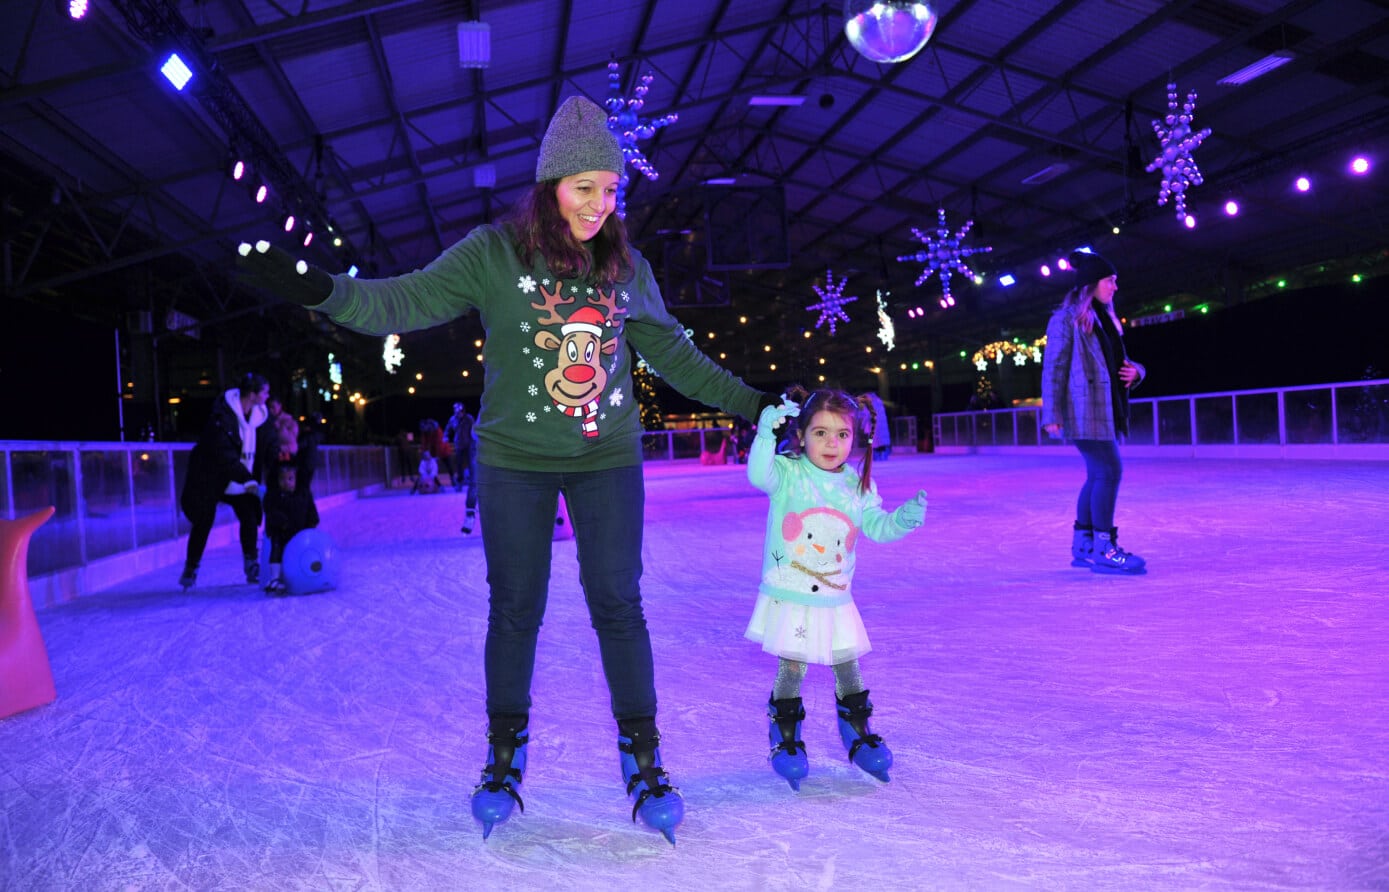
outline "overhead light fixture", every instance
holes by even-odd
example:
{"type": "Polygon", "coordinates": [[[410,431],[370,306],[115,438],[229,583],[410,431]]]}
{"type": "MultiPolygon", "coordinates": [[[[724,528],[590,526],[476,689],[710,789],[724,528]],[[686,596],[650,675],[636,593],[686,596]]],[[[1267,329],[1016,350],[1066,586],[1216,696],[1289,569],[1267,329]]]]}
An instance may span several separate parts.
{"type": "Polygon", "coordinates": [[[802,105],[806,100],[805,95],[754,95],[749,98],[748,106],[796,107],[802,105]]]}
{"type": "Polygon", "coordinates": [[[1068,162],[1055,162],[1022,179],[1021,183],[1027,185],[1038,185],[1049,181],[1070,170],[1071,166],[1068,162]]]}
{"type": "Polygon", "coordinates": [[[1352,160],[1349,166],[1350,173],[1358,176],[1362,176],[1368,173],[1371,167],[1370,161],[1368,157],[1363,155],[1357,155],[1352,160]]]}
{"type": "Polygon", "coordinates": [[[490,25],[480,21],[459,22],[457,29],[459,63],[460,68],[487,68],[490,63],[490,25]]]}
{"type": "Polygon", "coordinates": [[[67,0],[59,3],[65,8],[68,15],[74,21],[83,19],[87,14],[89,7],[88,0],[67,0]]]}
{"type": "Polygon", "coordinates": [[[181,59],[177,53],[170,53],[160,67],[161,72],[177,90],[182,91],[192,78],[193,73],[186,63],[181,59]]]}
{"type": "Polygon", "coordinates": [[[735,177],[716,177],[707,179],[704,182],[705,185],[714,185],[718,186],[731,185],[735,185],[737,181],[735,177]]]}
{"type": "Polygon", "coordinates": [[[1010,287],[1016,283],[1015,277],[1012,274],[1006,273],[999,277],[999,284],[1003,287],[1010,287]]]}
{"type": "Polygon", "coordinates": [[[1242,85],[1268,73],[1286,64],[1295,58],[1294,54],[1287,50],[1279,50],[1261,59],[1218,80],[1217,83],[1223,85],[1242,85]]]}
{"type": "Polygon", "coordinates": [[[495,167],[492,163],[484,162],[473,168],[473,175],[474,187],[478,189],[492,189],[496,187],[497,172],[495,167]]]}

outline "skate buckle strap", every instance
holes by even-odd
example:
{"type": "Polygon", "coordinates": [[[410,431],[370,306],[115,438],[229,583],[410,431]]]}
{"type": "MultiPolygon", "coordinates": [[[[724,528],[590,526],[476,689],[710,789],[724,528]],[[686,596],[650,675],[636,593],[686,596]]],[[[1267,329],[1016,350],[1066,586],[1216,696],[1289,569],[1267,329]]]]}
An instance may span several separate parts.
{"type": "Polygon", "coordinates": [[[662,798],[668,793],[679,793],[679,790],[666,782],[667,774],[661,766],[645,766],[639,768],[639,772],[630,777],[627,786],[627,794],[631,796],[638,784],[645,783],[645,787],[636,798],[632,811],[632,819],[635,824],[641,807],[649,797],[662,798]]]}
{"type": "Polygon", "coordinates": [[[864,734],[856,739],[849,749],[848,758],[852,761],[858,750],[865,745],[871,748],[878,748],[882,743],[882,737],[876,734],[864,734]]]}
{"type": "Polygon", "coordinates": [[[783,741],[772,747],[768,758],[774,758],[778,752],[783,752],[789,755],[794,755],[807,752],[804,742],[796,739],[791,741],[783,741]]]}
{"type": "MultiPolygon", "coordinates": [[[[505,792],[514,800],[522,813],[524,813],[524,802],[509,780],[500,782],[493,780],[480,782],[474,790],[474,794],[484,790],[492,793],[505,792]]],[[[512,769],[509,773],[515,775],[519,782],[520,773],[512,769]]]]}

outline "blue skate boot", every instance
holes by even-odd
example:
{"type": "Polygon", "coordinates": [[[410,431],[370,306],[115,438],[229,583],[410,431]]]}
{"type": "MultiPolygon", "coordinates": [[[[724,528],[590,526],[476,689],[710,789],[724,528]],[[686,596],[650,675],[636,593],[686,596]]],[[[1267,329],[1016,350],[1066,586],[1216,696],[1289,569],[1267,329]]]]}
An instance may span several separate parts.
{"type": "Polygon", "coordinates": [[[850,760],[864,771],[885,782],[889,781],[888,770],[892,764],[892,754],[880,736],[870,732],[868,722],[874,709],[868,698],[869,691],[865,690],[842,698],[837,697],[838,727],[850,760]]]}
{"type": "Polygon", "coordinates": [[[473,816],[483,824],[483,838],[487,839],[494,826],[508,820],[515,805],[524,813],[524,804],[518,792],[526,765],[526,746],[528,742],[528,716],[494,716],[489,719],[487,765],[482,771],[481,781],[473,791],[471,802],[473,816]]]}
{"type": "Polygon", "coordinates": [[[627,793],[633,799],[632,822],[640,815],[646,825],[659,831],[671,844],[675,845],[674,828],[683,820],[683,800],[678,789],[668,784],[668,777],[662,765],[659,749],[660,738],[653,718],[619,721],[618,745],[620,753],[620,766],[627,793]]]}
{"type": "Polygon", "coordinates": [[[779,776],[787,780],[792,789],[798,791],[801,779],[807,777],[809,768],[807,752],[801,738],[801,727],[806,715],[801,697],[781,699],[769,699],[768,715],[770,719],[769,736],[772,747],[769,757],[773,768],[779,776]]]}
{"type": "Polygon", "coordinates": [[[1127,552],[1117,544],[1117,527],[1106,530],[1094,530],[1094,550],[1092,558],[1092,571],[1097,573],[1138,575],[1146,574],[1146,563],[1143,558],[1127,552]]]}
{"type": "Polygon", "coordinates": [[[1090,526],[1081,524],[1076,520],[1073,530],[1073,540],[1071,548],[1072,556],[1071,567],[1091,567],[1093,562],[1094,542],[1094,531],[1090,526]]]}

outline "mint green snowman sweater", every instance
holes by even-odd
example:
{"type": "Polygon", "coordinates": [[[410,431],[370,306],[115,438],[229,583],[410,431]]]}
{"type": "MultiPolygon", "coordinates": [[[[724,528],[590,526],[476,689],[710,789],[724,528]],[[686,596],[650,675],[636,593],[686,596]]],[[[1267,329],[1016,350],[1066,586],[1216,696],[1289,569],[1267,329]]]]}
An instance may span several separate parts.
{"type": "Polygon", "coordinates": [[[334,275],[331,296],[314,308],[350,330],[376,335],[416,331],[447,323],[476,308],[486,332],[484,388],[477,422],[478,462],[498,467],[533,471],[598,470],[641,463],[640,409],[631,378],[634,349],[668,383],[687,397],[748,418],[756,418],[761,394],[705,356],[666,309],[649,263],[633,248],[633,279],[610,287],[554,276],[541,260],[528,267],[519,262],[506,229],[498,225],[480,225],[422,269],[388,279],[364,280],[334,275]]]}

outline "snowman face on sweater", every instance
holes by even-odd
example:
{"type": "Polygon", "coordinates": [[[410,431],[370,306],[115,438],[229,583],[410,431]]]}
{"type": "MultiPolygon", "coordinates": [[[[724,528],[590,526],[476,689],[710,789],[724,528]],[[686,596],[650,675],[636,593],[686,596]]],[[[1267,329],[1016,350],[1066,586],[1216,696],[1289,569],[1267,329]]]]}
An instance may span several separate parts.
{"type": "Polygon", "coordinates": [[[849,559],[856,543],[858,532],[848,517],[840,511],[828,508],[814,508],[798,513],[788,513],[782,520],[782,536],[786,542],[790,559],[799,566],[816,573],[834,573],[840,570],[849,559]]]}

